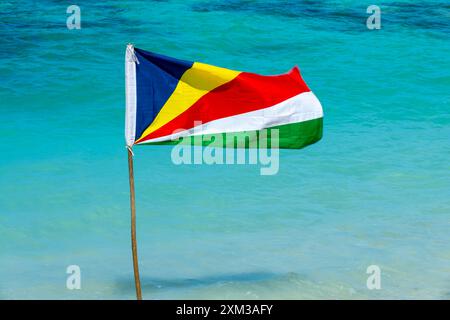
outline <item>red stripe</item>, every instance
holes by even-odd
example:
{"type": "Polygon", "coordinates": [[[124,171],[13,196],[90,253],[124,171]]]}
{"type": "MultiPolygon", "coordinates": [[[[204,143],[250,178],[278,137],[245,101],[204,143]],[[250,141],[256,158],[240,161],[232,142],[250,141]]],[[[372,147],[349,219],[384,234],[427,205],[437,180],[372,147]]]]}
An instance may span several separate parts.
{"type": "Polygon", "coordinates": [[[206,94],[184,112],[160,128],[143,138],[139,142],[172,134],[175,130],[186,129],[191,129],[194,125],[194,121],[201,121],[202,124],[215,120],[269,107],[279,103],[301,93],[311,91],[301,77],[298,67],[294,67],[289,73],[275,76],[263,76],[251,73],[242,72],[236,78],[206,94]]]}

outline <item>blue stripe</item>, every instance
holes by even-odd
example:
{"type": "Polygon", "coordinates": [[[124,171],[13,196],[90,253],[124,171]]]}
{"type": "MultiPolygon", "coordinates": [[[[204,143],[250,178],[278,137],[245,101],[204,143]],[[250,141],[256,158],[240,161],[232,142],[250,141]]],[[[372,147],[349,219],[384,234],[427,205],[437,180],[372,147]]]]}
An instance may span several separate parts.
{"type": "Polygon", "coordinates": [[[154,120],[161,109],[174,91],[180,79],[185,72],[192,67],[193,62],[185,61],[172,58],[135,48],[135,54],[140,63],[136,65],[137,104],[136,115],[136,139],[140,137],[145,130],[154,120]]]}

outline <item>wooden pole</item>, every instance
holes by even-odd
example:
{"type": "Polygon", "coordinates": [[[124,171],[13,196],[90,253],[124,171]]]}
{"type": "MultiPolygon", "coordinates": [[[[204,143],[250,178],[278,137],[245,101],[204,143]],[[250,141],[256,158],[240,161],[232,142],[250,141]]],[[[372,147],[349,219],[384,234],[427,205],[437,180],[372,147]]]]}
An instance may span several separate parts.
{"type": "Polygon", "coordinates": [[[137,248],[136,233],[136,219],[135,196],[134,178],[133,165],[133,154],[131,148],[127,148],[128,154],[129,181],[130,187],[130,197],[131,219],[131,235],[132,251],[134,274],[136,294],[137,300],[142,300],[141,286],[140,282],[138,260],[137,248]]]}

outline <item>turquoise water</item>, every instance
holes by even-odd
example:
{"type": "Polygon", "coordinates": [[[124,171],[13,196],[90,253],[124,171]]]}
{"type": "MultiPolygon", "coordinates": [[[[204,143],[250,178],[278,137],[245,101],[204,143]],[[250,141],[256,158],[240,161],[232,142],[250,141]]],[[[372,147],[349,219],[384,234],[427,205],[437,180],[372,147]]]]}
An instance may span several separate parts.
{"type": "Polygon", "coordinates": [[[450,74],[450,6],[445,1],[399,1],[382,3],[382,30],[369,31],[365,26],[367,1],[166,1],[102,1],[80,1],[82,30],[66,29],[66,3],[47,1],[2,1],[0,5],[0,143],[3,147],[0,162],[0,299],[93,299],[134,299],[129,233],[128,177],[124,141],[124,49],[128,42],[145,49],[178,57],[262,74],[281,73],[298,64],[307,83],[321,100],[325,113],[325,135],[319,143],[300,151],[283,150],[280,155],[280,172],[274,176],[260,176],[258,166],[174,166],[170,159],[171,146],[136,148],[135,166],[136,176],[139,250],[144,299],[228,298],[273,299],[450,298],[450,74]],[[81,266],[82,290],[66,290],[66,266],[73,264],[81,266]],[[366,268],[374,263],[382,269],[381,290],[366,289],[366,268]]]}

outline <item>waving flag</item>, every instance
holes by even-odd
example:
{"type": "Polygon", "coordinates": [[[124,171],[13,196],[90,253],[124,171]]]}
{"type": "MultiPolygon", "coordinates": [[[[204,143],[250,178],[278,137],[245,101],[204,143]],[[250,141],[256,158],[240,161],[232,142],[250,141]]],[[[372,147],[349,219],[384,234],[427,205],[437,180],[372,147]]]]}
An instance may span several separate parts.
{"type": "MultiPolygon", "coordinates": [[[[232,133],[237,135],[251,132],[258,133],[264,129],[278,129],[278,148],[302,148],[321,139],[323,114],[321,104],[303,80],[297,67],[283,75],[266,76],[227,69],[202,63],[175,59],[139,49],[129,45],[126,52],[126,141],[128,146],[147,144],[170,144],[182,137],[203,136],[232,133]]],[[[209,138],[191,141],[210,141],[209,138]]]]}

